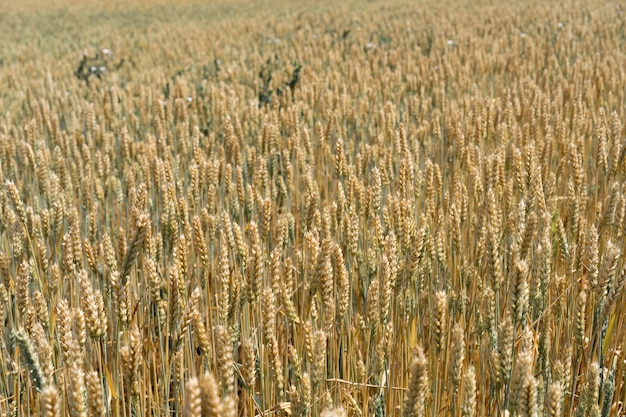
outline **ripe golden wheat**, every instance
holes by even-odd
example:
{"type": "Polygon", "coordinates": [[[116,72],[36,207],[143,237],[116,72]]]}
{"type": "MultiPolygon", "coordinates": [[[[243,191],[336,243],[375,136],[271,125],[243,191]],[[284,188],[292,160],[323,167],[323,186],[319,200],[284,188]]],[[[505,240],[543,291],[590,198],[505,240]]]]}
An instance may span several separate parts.
{"type": "Polygon", "coordinates": [[[158,6],[135,0],[115,11],[106,6],[90,9],[77,1],[63,0],[56,6],[0,11],[6,31],[0,38],[0,320],[0,416],[206,416],[456,416],[620,416],[626,414],[626,263],[622,261],[626,239],[626,94],[625,13],[619,3],[433,2],[421,5],[399,2],[284,4],[280,11],[258,13],[253,3],[201,5],[192,1],[158,6]],[[98,77],[89,75],[88,57],[98,58],[98,77]]]}

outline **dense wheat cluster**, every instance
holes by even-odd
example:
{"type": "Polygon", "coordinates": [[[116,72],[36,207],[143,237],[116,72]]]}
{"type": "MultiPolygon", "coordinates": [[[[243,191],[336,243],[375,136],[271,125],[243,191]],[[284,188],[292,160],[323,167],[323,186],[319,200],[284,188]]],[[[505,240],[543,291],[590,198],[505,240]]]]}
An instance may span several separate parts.
{"type": "Polygon", "coordinates": [[[308,5],[286,0],[271,10],[245,2],[160,4],[132,1],[114,8],[91,9],[77,0],[63,0],[46,9],[24,3],[20,9],[0,11],[0,321],[0,415],[60,417],[181,416],[191,417],[332,416],[447,416],[594,417],[623,416],[626,409],[626,264],[623,260],[626,238],[626,69],[624,8],[616,3],[454,3],[412,4],[385,2],[308,5]]]}

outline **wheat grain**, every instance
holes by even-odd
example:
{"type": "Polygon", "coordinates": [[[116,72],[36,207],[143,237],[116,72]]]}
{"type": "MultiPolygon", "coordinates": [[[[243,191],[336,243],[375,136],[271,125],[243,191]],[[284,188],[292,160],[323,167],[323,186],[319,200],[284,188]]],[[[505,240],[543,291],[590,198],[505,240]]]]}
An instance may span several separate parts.
{"type": "Polygon", "coordinates": [[[407,394],[405,399],[403,415],[407,417],[418,417],[423,415],[429,382],[428,381],[428,362],[421,348],[418,348],[417,353],[410,366],[410,374],[407,394]]]}
{"type": "Polygon", "coordinates": [[[43,416],[46,417],[61,417],[61,407],[59,395],[58,391],[56,387],[52,385],[47,385],[42,391],[42,397],[41,397],[43,416]]]}

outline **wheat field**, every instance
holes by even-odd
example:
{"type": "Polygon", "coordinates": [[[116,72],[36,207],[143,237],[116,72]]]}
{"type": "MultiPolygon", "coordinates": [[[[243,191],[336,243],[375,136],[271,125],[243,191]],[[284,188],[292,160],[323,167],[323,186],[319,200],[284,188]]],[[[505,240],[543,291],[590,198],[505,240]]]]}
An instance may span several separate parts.
{"type": "Polygon", "coordinates": [[[0,416],[92,417],[438,416],[602,417],[626,415],[626,245],[626,6],[611,1],[388,1],[348,2],[163,0],[0,2],[0,321],[0,416]]]}

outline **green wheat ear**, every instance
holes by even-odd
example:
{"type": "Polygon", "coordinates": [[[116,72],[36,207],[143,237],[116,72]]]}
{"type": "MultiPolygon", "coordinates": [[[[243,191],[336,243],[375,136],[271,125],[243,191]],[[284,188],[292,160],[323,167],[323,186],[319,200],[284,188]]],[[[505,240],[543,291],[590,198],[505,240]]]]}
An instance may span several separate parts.
{"type": "Polygon", "coordinates": [[[26,331],[20,328],[12,334],[12,339],[16,342],[19,347],[22,359],[28,368],[31,379],[37,391],[41,393],[46,383],[45,378],[40,367],[38,356],[31,341],[30,337],[26,331]]]}

